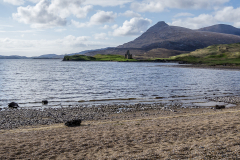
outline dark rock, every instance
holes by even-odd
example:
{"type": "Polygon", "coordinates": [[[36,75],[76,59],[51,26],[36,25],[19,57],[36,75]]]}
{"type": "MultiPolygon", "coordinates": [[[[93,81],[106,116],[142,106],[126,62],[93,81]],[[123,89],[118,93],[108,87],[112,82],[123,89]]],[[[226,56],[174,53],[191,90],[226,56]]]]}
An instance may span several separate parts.
{"type": "Polygon", "coordinates": [[[216,104],[215,109],[224,109],[225,107],[225,105],[217,105],[216,104]]]}
{"type": "Polygon", "coordinates": [[[18,108],[19,106],[17,103],[13,102],[12,102],[8,104],[8,107],[13,108],[18,108]]]}
{"type": "Polygon", "coordinates": [[[66,126],[71,127],[80,126],[81,124],[81,120],[79,119],[74,119],[76,120],[71,120],[66,122],[65,124],[66,126]]]}
{"type": "Polygon", "coordinates": [[[47,100],[43,100],[42,103],[44,105],[48,104],[48,101],[47,100]]]}

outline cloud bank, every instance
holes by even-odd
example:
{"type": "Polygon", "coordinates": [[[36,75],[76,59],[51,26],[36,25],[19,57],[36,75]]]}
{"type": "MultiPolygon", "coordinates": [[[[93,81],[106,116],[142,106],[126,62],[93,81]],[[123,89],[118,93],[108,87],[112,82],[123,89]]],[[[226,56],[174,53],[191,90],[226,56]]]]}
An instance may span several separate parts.
{"type": "Polygon", "coordinates": [[[195,17],[191,17],[176,19],[173,20],[171,24],[172,25],[185,27],[193,29],[198,29],[202,27],[208,26],[223,22],[226,23],[226,22],[233,23],[234,26],[236,27],[240,27],[240,7],[235,9],[236,8],[230,7],[224,7],[223,9],[215,11],[213,14],[200,14],[199,16],[195,17]]]}
{"type": "Polygon", "coordinates": [[[136,1],[131,4],[131,8],[136,11],[141,12],[162,12],[168,9],[174,9],[172,8],[179,9],[202,9],[211,8],[222,5],[223,4],[227,2],[229,2],[229,0],[188,0],[144,0],[140,2],[136,1]]]}
{"type": "Polygon", "coordinates": [[[144,18],[146,19],[142,18],[132,18],[132,19],[128,21],[126,20],[123,24],[123,25],[117,28],[113,31],[113,35],[116,36],[133,36],[138,35],[146,31],[148,27],[151,23],[152,21],[150,19],[144,18]]]}
{"type": "Polygon", "coordinates": [[[114,20],[117,16],[117,14],[112,12],[112,11],[107,12],[103,11],[99,11],[91,17],[89,22],[84,23],[80,23],[76,21],[72,20],[71,19],[72,24],[76,26],[78,28],[87,27],[95,25],[99,25],[101,24],[114,22],[114,20]]]}
{"type": "Polygon", "coordinates": [[[90,10],[92,9],[92,6],[88,5],[86,6],[82,6],[82,1],[78,0],[70,0],[72,1],[64,0],[54,0],[50,1],[46,0],[42,0],[34,6],[18,7],[17,12],[12,14],[13,18],[18,21],[26,24],[30,24],[32,28],[49,28],[59,26],[66,26],[67,22],[66,18],[71,15],[73,15],[77,17],[78,18],[85,18],[90,10]]]}

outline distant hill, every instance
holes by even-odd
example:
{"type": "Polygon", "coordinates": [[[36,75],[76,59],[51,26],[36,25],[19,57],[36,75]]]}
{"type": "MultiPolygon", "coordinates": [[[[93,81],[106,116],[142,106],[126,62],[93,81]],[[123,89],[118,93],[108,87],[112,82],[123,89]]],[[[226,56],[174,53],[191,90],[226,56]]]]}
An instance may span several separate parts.
{"type": "Polygon", "coordinates": [[[91,50],[87,50],[76,53],[66,54],[70,56],[72,55],[83,54],[90,52],[92,52],[99,51],[109,49],[110,47],[106,48],[104,48],[91,50]]]}
{"type": "Polygon", "coordinates": [[[90,55],[92,56],[96,54],[118,54],[123,55],[128,49],[135,56],[139,57],[140,56],[148,55],[148,53],[152,53],[151,57],[160,58],[166,57],[170,54],[180,54],[183,52],[189,52],[212,45],[219,44],[225,44],[236,43],[240,42],[240,36],[220,33],[195,30],[193,30],[186,28],[174,26],[170,26],[162,21],[151,27],[145,32],[140,36],[134,40],[124,44],[117,47],[99,51],[91,52],[86,53],[86,55],[90,55]],[[155,50],[156,55],[151,51],[155,50]],[[161,47],[163,49],[157,49],[161,47]],[[159,52],[156,51],[159,50],[159,52]]]}
{"type": "Polygon", "coordinates": [[[28,57],[22,56],[13,55],[9,56],[4,56],[0,55],[0,59],[28,59],[28,57]]]}
{"type": "Polygon", "coordinates": [[[35,57],[31,57],[31,58],[36,59],[63,59],[64,57],[64,55],[48,54],[44,55],[43,55],[35,57]]]}
{"type": "Polygon", "coordinates": [[[222,33],[236,35],[240,36],[240,29],[238,28],[236,28],[230,25],[222,24],[218,24],[216,25],[212,25],[214,26],[205,27],[197,30],[200,31],[204,31],[213,32],[222,33]]]}

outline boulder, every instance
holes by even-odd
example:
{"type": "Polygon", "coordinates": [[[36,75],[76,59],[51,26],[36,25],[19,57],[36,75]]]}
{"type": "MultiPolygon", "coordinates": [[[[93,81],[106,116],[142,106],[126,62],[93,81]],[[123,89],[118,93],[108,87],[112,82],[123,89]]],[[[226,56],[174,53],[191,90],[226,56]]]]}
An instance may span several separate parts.
{"type": "Polygon", "coordinates": [[[69,127],[71,127],[80,126],[81,124],[81,119],[74,119],[76,120],[71,120],[66,122],[65,125],[69,127]]]}
{"type": "Polygon", "coordinates": [[[18,108],[19,106],[17,103],[13,102],[12,102],[8,104],[8,107],[11,108],[18,108]]]}
{"type": "Polygon", "coordinates": [[[225,107],[225,105],[217,105],[216,104],[215,109],[224,109],[225,107]]]}
{"type": "Polygon", "coordinates": [[[42,100],[42,104],[44,105],[48,104],[48,101],[46,100],[42,100]]]}

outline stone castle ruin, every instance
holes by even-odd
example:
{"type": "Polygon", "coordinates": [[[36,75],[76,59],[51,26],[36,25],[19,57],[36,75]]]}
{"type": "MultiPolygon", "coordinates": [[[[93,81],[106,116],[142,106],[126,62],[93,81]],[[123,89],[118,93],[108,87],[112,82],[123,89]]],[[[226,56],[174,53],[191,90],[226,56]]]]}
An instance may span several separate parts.
{"type": "Polygon", "coordinates": [[[132,53],[131,55],[129,49],[125,55],[125,58],[128,59],[132,59],[132,53]]]}

